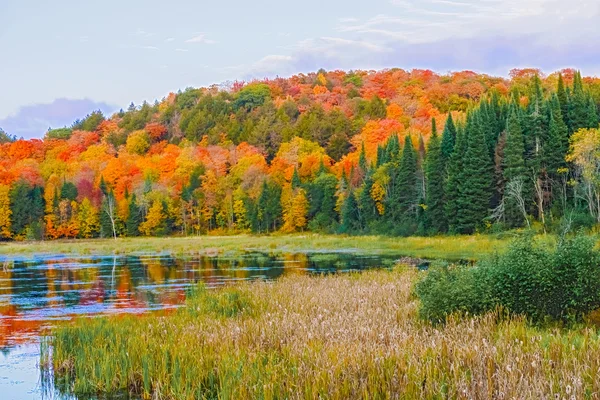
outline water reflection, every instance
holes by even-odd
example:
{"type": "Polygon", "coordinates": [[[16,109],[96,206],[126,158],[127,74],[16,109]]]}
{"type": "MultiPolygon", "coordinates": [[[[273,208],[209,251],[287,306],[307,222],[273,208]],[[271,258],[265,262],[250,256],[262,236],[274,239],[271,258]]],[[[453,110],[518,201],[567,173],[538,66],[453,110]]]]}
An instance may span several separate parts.
{"type": "Polygon", "coordinates": [[[233,282],[256,279],[276,279],[286,274],[329,273],[387,266],[393,264],[393,257],[360,256],[342,253],[330,254],[288,254],[279,256],[257,253],[235,257],[196,257],[176,258],[169,255],[67,257],[59,255],[29,258],[0,259],[0,265],[11,265],[0,270],[0,348],[5,348],[35,339],[40,331],[58,321],[76,316],[92,316],[100,314],[137,313],[159,309],[176,307],[184,302],[187,287],[203,282],[210,288],[233,282]]]}

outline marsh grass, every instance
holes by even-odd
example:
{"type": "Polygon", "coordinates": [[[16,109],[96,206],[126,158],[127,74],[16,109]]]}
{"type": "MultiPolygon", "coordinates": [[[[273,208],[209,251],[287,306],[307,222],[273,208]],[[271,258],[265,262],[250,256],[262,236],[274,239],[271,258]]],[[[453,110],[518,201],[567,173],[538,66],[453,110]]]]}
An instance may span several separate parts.
{"type": "MultiPolygon", "coordinates": [[[[250,235],[185,237],[139,238],[101,239],[39,242],[20,242],[0,243],[0,255],[63,254],[68,255],[165,253],[175,255],[212,255],[235,254],[257,251],[272,254],[296,252],[336,252],[340,251],[367,254],[396,255],[451,260],[478,259],[483,255],[505,250],[513,235],[494,236],[490,235],[391,238],[378,236],[344,236],[340,235],[299,234],[293,235],[255,236],[250,235]]],[[[546,243],[555,243],[554,236],[544,236],[539,239],[546,243]]]]}
{"type": "Polygon", "coordinates": [[[506,318],[495,312],[476,318],[450,318],[444,326],[427,324],[418,318],[418,306],[411,289],[419,273],[415,270],[395,269],[323,277],[290,276],[273,283],[261,282],[247,283],[213,291],[198,288],[186,306],[172,313],[80,320],[56,329],[51,345],[42,348],[43,367],[55,369],[55,382],[67,392],[92,396],[126,392],[144,398],[167,399],[311,399],[394,398],[403,399],[428,398],[490,399],[599,398],[600,338],[596,330],[588,327],[566,329],[533,327],[521,318],[506,318]]]}

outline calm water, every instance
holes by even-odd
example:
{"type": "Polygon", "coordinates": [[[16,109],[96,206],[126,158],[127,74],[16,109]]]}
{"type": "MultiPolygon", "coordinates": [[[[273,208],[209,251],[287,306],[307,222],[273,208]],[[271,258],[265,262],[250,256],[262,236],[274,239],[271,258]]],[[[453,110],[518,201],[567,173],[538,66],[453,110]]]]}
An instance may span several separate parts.
{"type": "Polygon", "coordinates": [[[232,257],[209,257],[175,258],[167,255],[68,257],[58,255],[27,258],[12,258],[0,255],[0,398],[4,400],[41,399],[60,398],[52,390],[44,392],[40,383],[39,360],[39,337],[53,325],[77,316],[89,317],[122,313],[138,313],[180,306],[185,300],[187,288],[202,281],[210,288],[237,281],[259,279],[274,279],[289,274],[335,273],[392,266],[395,257],[365,256],[346,253],[330,253],[308,254],[303,253],[277,256],[254,254],[232,257]]]}

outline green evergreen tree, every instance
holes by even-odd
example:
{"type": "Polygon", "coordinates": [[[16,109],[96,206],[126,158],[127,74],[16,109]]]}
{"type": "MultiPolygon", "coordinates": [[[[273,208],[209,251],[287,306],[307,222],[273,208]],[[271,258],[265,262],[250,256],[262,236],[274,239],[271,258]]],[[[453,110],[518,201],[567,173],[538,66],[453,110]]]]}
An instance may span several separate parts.
{"type": "Polygon", "coordinates": [[[462,128],[457,130],[456,143],[450,159],[448,163],[448,175],[445,192],[446,198],[445,210],[446,212],[446,218],[448,222],[449,230],[454,233],[458,233],[460,225],[459,219],[460,199],[462,194],[460,182],[461,182],[463,173],[467,143],[466,131],[462,128]]]}
{"type": "Polygon", "coordinates": [[[132,237],[139,236],[139,226],[142,221],[142,217],[141,210],[137,203],[137,199],[135,193],[131,197],[128,208],[129,214],[126,222],[126,226],[127,236],[132,237]]]}
{"type": "Polygon", "coordinates": [[[569,126],[569,120],[568,122],[569,112],[569,101],[562,74],[559,74],[557,92],[556,94],[559,102],[561,114],[563,121],[566,126],[569,126]]]}
{"type": "Polygon", "coordinates": [[[14,235],[24,235],[27,227],[31,222],[30,212],[32,208],[32,203],[30,193],[31,188],[29,184],[24,181],[20,181],[15,183],[11,189],[9,194],[11,214],[11,230],[14,235]]]}
{"type": "Polygon", "coordinates": [[[360,219],[358,207],[356,199],[354,193],[350,191],[343,204],[341,212],[341,218],[340,233],[351,234],[355,234],[359,233],[361,229],[360,224],[360,219]]]}
{"type": "Polygon", "coordinates": [[[449,113],[444,129],[442,136],[441,145],[441,152],[444,159],[446,163],[450,160],[455,147],[457,132],[451,113],[449,113]]]}
{"type": "Polygon", "coordinates": [[[398,167],[395,172],[393,191],[392,196],[388,197],[388,205],[386,208],[389,212],[389,217],[391,221],[397,223],[416,218],[416,211],[415,207],[418,199],[417,176],[417,157],[412,142],[411,137],[407,135],[405,141],[401,158],[398,167]]]}
{"type": "Polygon", "coordinates": [[[364,182],[359,192],[358,199],[358,207],[360,211],[360,220],[362,226],[367,227],[371,226],[378,218],[378,214],[375,202],[371,196],[371,191],[374,183],[373,178],[370,172],[365,178],[364,182]]]}
{"type": "Polygon", "coordinates": [[[487,145],[484,131],[481,126],[479,117],[476,113],[472,113],[470,121],[467,122],[467,146],[465,154],[465,160],[462,175],[459,183],[460,187],[460,194],[458,204],[458,231],[461,233],[474,233],[488,215],[491,200],[493,192],[493,171],[492,164],[487,145]]]}
{"type": "Polygon", "coordinates": [[[445,177],[444,158],[441,147],[440,141],[437,134],[437,130],[434,123],[427,151],[426,162],[426,180],[427,184],[426,197],[426,228],[434,233],[446,232],[447,228],[447,224],[444,206],[445,198],[444,192],[445,186],[445,177]]]}

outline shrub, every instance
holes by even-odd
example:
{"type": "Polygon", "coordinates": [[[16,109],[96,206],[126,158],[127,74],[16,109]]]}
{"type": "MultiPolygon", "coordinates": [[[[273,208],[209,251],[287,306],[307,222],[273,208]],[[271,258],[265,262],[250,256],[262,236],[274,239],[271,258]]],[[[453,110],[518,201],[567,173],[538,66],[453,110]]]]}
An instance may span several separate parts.
{"type": "Polygon", "coordinates": [[[600,307],[600,252],[594,249],[594,240],[581,235],[570,239],[562,238],[552,252],[535,244],[530,236],[514,241],[505,254],[495,256],[479,263],[473,267],[435,267],[416,285],[415,292],[422,302],[420,313],[423,318],[436,322],[442,321],[451,313],[464,313],[479,314],[501,307],[511,313],[522,315],[538,321],[548,318],[564,321],[572,319],[581,320],[584,315],[600,307]]]}

